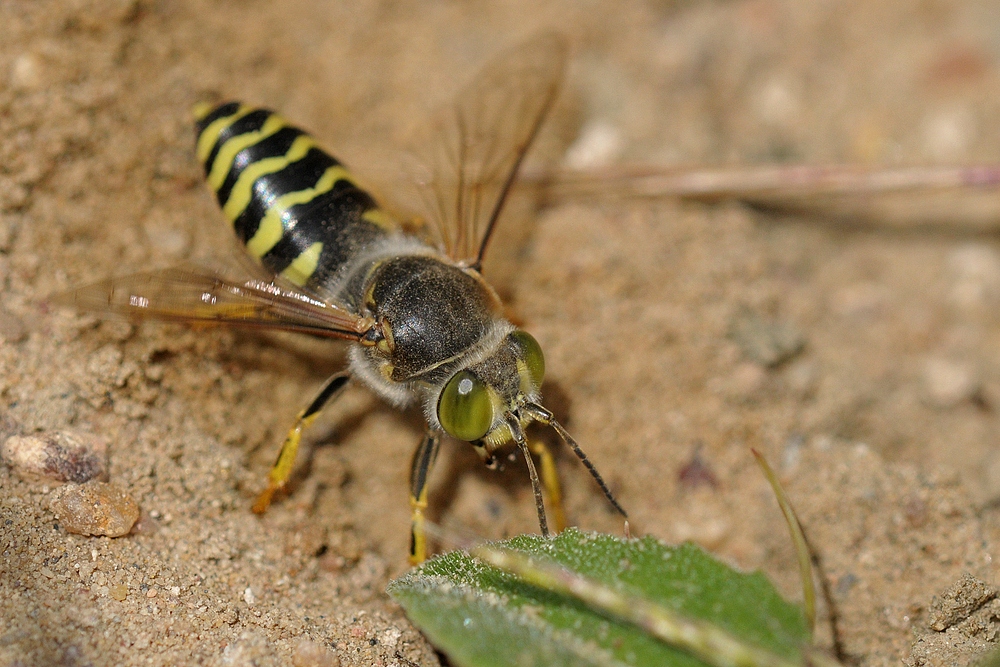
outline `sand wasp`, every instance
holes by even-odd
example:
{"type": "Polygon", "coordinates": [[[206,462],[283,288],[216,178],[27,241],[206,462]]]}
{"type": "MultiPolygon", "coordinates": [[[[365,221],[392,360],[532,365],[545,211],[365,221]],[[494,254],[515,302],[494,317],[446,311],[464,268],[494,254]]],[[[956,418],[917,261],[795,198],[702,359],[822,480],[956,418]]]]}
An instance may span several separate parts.
{"type": "Polygon", "coordinates": [[[180,268],[131,274],[71,291],[63,301],[82,309],[169,321],[281,330],[351,341],[348,370],[332,376],[295,420],[253,510],[263,513],[290,476],[303,431],[353,378],[395,406],[421,405],[429,428],[413,456],[410,481],[412,515],[411,562],[421,562],[427,553],[424,523],[428,480],[443,434],[472,444],[487,464],[494,463],[498,450],[513,442],[527,461],[542,534],[549,534],[541,488],[543,481],[553,502],[557,529],[563,525],[553,460],[540,443],[529,443],[524,428],[534,421],[551,427],[582,461],[614,508],[625,514],[600,475],[568,432],[539,401],[546,363],[536,339],[504,318],[499,297],[481,274],[481,267],[504,204],[526,154],[556,96],[568,56],[561,37],[545,33],[499,55],[431,123],[415,179],[426,204],[429,226],[423,237],[408,232],[370,196],[338,161],[318,147],[310,136],[272,112],[234,102],[196,107],[196,153],[223,213],[259,269],[253,280],[232,280],[207,270],[180,268]],[[533,462],[532,451],[541,458],[542,482],[533,462]]]}

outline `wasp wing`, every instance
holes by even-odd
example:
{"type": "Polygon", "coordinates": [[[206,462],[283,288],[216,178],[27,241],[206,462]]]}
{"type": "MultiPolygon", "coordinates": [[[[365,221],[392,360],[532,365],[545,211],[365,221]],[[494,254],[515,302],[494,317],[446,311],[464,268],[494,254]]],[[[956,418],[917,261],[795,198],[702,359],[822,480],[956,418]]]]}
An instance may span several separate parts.
{"type": "Polygon", "coordinates": [[[55,303],[89,311],[192,324],[223,325],[245,328],[289,331],[342,339],[360,340],[372,325],[371,320],[352,313],[342,306],[319,300],[297,291],[262,280],[232,281],[205,269],[184,267],[148,272],[141,272],[102,281],[67,292],[54,298],[55,303]]]}
{"type": "Polygon", "coordinates": [[[568,50],[565,41],[557,35],[546,32],[496,56],[459,94],[454,103],[439,112],[415,145],[416,163],[413,176],[428,214],[432,239],[450,258],[479,269],[501,210],[525,155],[555,98],[564,72],[568,50]]]}

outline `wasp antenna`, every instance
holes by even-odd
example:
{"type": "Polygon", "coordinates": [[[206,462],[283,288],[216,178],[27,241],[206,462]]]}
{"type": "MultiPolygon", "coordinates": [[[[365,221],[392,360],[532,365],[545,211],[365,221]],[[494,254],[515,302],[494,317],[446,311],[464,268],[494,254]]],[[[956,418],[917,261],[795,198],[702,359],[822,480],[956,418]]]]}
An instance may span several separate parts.
{"type": "Polygon", "coordinates": [[[535,499],[541,533],[547,538],[549,534],[540,481],[522,429],[516,417],[510,415],[506,420],[514,438],[526,462],[528,469],[535,499]]]}
{"type": "Polygon", "coordinates": [[[554,417],[552,413],[541,405],[529,402],[525,406],[530,414],[538,421],[552,427],[572,450],[585,466],[597,483],[611,505],[624,517],[628,517],[626,512],[617,501],[606,483],[596,468],[569,433],[554,417]]]}

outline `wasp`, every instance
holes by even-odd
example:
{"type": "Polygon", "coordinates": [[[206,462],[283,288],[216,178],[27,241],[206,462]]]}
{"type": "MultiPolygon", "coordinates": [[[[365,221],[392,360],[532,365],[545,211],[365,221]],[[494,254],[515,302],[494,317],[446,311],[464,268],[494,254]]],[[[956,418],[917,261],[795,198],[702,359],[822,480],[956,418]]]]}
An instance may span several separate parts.
{"type": "Polygon", "coordinates": [[[542,493],[543,482],[551,501],[557,530],[564,525],[553,459],[543,445],[527,439],[524,429],[534,421],[551,427],[582,461],[614,509],[626,515],[603,479],[572,437],[540,400],[546,362],[537,340],[505,318],[499,296],[482,275],[483,260],[524,157],[557,95],[569,51],[562,37],[544,33],[497,56],[428,125],[412,178],[426,205],[427,222],[421,234],[410,230],[382,208],[337,159],[320,148],[312,137],[273,112],[235,102],[196,106],[196,154],[223,214],[256,266],[251,280],[230,279],[212,271],[187,267],[130,274],[76,289],[61,300],[81,309],[155,320],[288,331],[350,341],[348,369],[329,378],[292,425],[253,509],[262,514],[290,477],[303,432],[353,379],[396,407],[421,406],[428,428],[412,459],[410,480],[411,526],[410,561],[418,564],[426,558],[427,481],[444,435],[470,443],[488,466],[495,464],[498,452],[514,443],[527,463],[542,535],[549,533],[542,493]],[[531,455],[539,455],[542,483],[531,455]]]}

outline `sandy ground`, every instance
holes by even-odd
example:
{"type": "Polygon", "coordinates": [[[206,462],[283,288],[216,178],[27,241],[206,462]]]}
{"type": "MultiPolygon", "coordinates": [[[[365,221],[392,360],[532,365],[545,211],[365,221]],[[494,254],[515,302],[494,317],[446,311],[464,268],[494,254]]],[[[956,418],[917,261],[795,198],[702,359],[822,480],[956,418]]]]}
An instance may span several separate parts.
{"type": "MultiPolygon", "coordinates": [[[[612,136],[614,160],[664,164],[752,164],[778,161],[925,164],[995,161],[999,155],[1000,11],[994,2],[823,0],[455,2],[0,1],[0,438],[50,429],[97,433],[109,440],[110,481],[130,493],[143,509],[136,533],[116,539],[68,535],[49,508],[53,484],[30,483],[0,467],[0,665],[256,664],[355,665],[437,664],[439,657],[383,593],[385,582],[406,567],[408,459],[421,434],[420,415],[397,413],[357,388],[327,412],[309,440],[316,446],[290,497],[258,519],[248,509],[291,418],[344,357],[340,347],[279,337],[109,322],[49,308],[46,295],[116,273],[228,255],[235,247],[193,160],[189,107],[203,98],[233,97],[279,109],[339,154],[363,156],[365,145],[392,154],[407,132],[493,53],[541,27],[561,30],[575,48],[567,85],[542,146],[556,157],[579,137],[612,136]]],[[[671,541],[693,539],[744,568],[763,568],[790,597],[798,596],[793,555],[778,511],[747,450],[757,446],[778,466],[823,563],[847,663],[958,665],[998,635],[994,615],[929,630],[932,602],[968,572],[988,582],[997,580],[1000,371],[1000,252],[993,231],[934,224],[919,229],[759,213],[742,206],[623,200],[610,194],[588,201],[550,200],[523,228],[512,221],[497,240],[491,276],[548,355],[546,397],[612,484],[637,530],[671,541]],[[805,348],[775,368],[748,352],[755,333],[792,328],[805,348]]],[[[491,538],[536,529],[530,488],[519,464],[500,474],[482,470],[469,449],[448,443],[433,480],[433,517],[491,538]]],[[[621,530],[583,469],[564,451],[559,458],[571,522],[588,529],[621,530]]],[[[358,156],[357,171],[389,171],[358,156]]]]}

